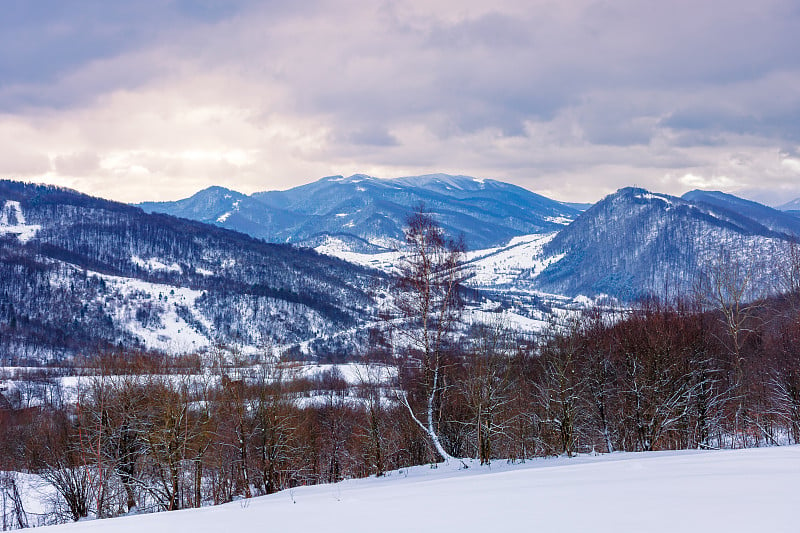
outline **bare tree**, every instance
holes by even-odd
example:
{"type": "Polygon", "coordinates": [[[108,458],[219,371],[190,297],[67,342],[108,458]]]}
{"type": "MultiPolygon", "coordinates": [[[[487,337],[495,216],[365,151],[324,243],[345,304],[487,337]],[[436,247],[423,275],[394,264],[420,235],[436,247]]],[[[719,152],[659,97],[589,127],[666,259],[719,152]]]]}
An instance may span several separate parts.
{"type": "Polygon", "coordinates": [[[292,379],[292,369],[271,360],[261,364],[255,377],[253,407],[255,460],[259,474],[261,489],[264,493],[269,494],[285,488],[281,478],[282,473],[290,462],[291,454],[295,446],[293,436],[295,429],[294,411],[286,388],[287,382],[292,379]]]}
{"type": "Polygon", "coordinates": [[[29,453],[36,458],[36,472],[55,489],[58,496],[54,503],[54,513],[61,519],[77,521],[90,516],[93,497],[98,492],[93,466],[87,461],[79,442],[78,430],[69,419],[68,414],[62,411],[49,416],[43,415],[36,421],[38,430],[35,441],[29,442],[29,453]]]}
{"type": "Polygon", "coordinates": [[[738,438],[743,446],[747,445],[746,427],[751,415],[748,411],[747,390],[748,381],[745,352],[746,343],[754,336],[760,307],[759,298],[764,296],[757,282],[758,265],[753,261],[749,261],[732,255],[730,250],[720,250],[717,260],[707,268],[704,279],[704,286],[699,295],[700,301],[705,301],[705,306],[719,314],[722,334],[717,338],[728,354],[730,369],[730,390],[728,396],[731,400],[734,444],[738,438]]]}
{"type": "Polygon", "coordinates": [[[458,387],[471,415],[471,423],[475,436],[477,456],[481,464],[489,464],[492,458],[494,440],[505,431],[506,421],[503,412],[512,399],[513,373],[512,365],[513,345],[513,334],[499,318],[495,322],[478,326],[473,333],[473,342],[466,354],[463,375],[459,381],[458,387]]]}
{"type": "Polygon", "coordinates": [[[382,387],[387,376],[385,365],[368,364],[363,367],[355,367],[355,371],[358,382],[357,389],[358,397],[363,400],[367,419],[366,428],[367,440],[369,444],[368,456],[377,477],[383,476],[385,472],[386,445],[385,440],[385,426],[386,410],[383,404],[382,387]]]}
{"type": "Polygon", "coordinates": [[[16,480],[16,472],[0,472],[0,498],[2,501],[2,525],[3,531],[15,528],[23,529],[28,527],[28,518],[24,508],[16,480]]]}
{"type": "Polygon", "coordinates": [[[580,334],[580,322],[575,318],[569,320],[564,324],[553,323],[541,348],[539,359],[541,370],[536,388],[538,399],[543,408],[543,421],[554,430],[557,438],[559,452],[571,457],[575,453],[579,432],[583,425],[579,423],[579,419],[584,413],[579,409],[585,384],[577,368],[578,358],[583,349],[583,340],[580,334]]]}
{"type": "Polygon", "coordinates": [[[611,340],[608,331],[609,327],[603,312],[598,309],[592,309],[584,317],[582,332],[585,338],[585,345],[579,355],[579,367],[584,376],[586,391],[585,397],[587,401],[590,416],[594,418],[597,430],[602,438],[608,453],[614,452],[614,428],[616,420],[615,398],[618,393],[616,381],[616,371],[611,354],[611,340]]]}
{"type": "Polygon", "coordinates": [[[462,264],[464,244],[447,239],[438,223],[422,207],[409,217],[406,231],[406,253],[398,266],[399,274],[392,301],[392,317],[398,325],[396,332],[402,345],[402,364],[417,371],[401,373],[401,376],[414,376],[416,383],[407,383],[399,398],[416,424],[428,435],[437,453],[446,461],[453,458],[441,441],[437,418],[445,382],[446,351],[453,345],[453,333],[460,320],[463,308],[460,290],[464,275],[462,264]],[[421,389],[423,408],[418,412],[408,395],[410,389],[421,389]]]}

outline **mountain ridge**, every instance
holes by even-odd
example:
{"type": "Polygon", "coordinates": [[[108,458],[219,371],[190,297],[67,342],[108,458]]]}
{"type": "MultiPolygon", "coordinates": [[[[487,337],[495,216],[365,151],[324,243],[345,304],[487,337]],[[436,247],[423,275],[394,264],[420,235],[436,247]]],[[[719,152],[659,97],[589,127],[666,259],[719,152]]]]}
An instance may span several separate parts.
{"type": "Polygon", "coordinates": [[[194,341],[191,350],[207,349],[219,340],[248,347],[300,343],[330,335],[363,322],[369,312],[371,298],[364,290],[375,280],[375,273],[314,251],[264,241],[226,229],[163,214],[148,214],[138,208],[50,187],[0,181],[0,204],[21,209],[27,225],[36,227],[36,234],[22,240],[17,225],[0,225],[0,346],[6,356],[39,353],[40,360],[71,354],[70,337],[99,349],[138,349],[168,351],[181,335],[194,341]]]}
{"type": "Polygon", "coordinates": [[[236,198],[220,198],[218,191],[206,189],[187,199],[172,202],[136,204],[150,212],[159,211],[228,227],[274,242],[288,242],[298,244],[315,241],[321,236],[335,234],[349,235],[383,248],[395,247],[403,242],[403,227],[408,214],[422,204],[436,214],[444,230],[452,235],[463,235],[469,248],[485,248],[524,234],[553,231],[576,216],[579,210],[517,186],[494,180],[439,174],[383,179],[361,174],[346,176],[331,176],[287,190],[258,192],[248,196],[237,193],[236,198]],[[205,210],[189,209],[200,204],[209,205],[205,210]]]}
{"type": "MultiPolygon", "coordinates": [[[[348,353],[363,345],[376,311],[375,284],[387,283],[403,251],[384,231],[371,240],[346,232],[318,231],[297,246],[270,242],[214,224],[157,213],[55,187],[0,180],[0,348],[7,354],[32,354],[37,358],[60,357],[88,346],[103,350],[128,349],[174,352],[176,339],[186,339],[184,349],[208,349],[221,339],[252,351],[269,345],[298,355],[348,353]]],[[[481,314],[490,309],[513,310],[529,328],[544,323],[542,313],[583,305],[606,295],[623,306],[644,298],[690,296],[723,267],[740,264],[752,273],[748,297],[757,297],[780,287],[782,262],[797,236],[793,219],[771,208],[719,192],[692,191],[681,198],[627,186],[604,198],[569,221],[550,222],[549,230],[512,236],[515,220],[505,226],[503,243],[468,252],[469,284],[487,298],[473,310],[481,314]]],[[[521,209],[512,204],[538,199],[499,182],[455,176],[427,175],[410,180],[437,189],[426,196],[439,201],[429,209],[447,233],[459,224],[474,225],[473,237],[487,231],[495,240],[503,231],[485,228],[481,218],[508,195],[502,214],[513,218],[521,209]],[[489,188],[500,192],[492,197],[475,195],[489,188]]],[[[389,190],[391,194],[373,199],[331,197],[323,211],[347,219],[351,214],[336,212],[344,206],[368,206],[366,219],[401,232],[407,212],[391,195],[411,196],[403,183],[356,175],[348,177],[329,177],[283,197],[267,197],[270,201],[305,202],[309,211],[342,183],[356,188],[389,190]],[[394,210],[395,215],[380,217],[381,209],[394,210]]],[[[205,213],[214,220],[235,221],[247,202],[262,202],[226,188],[214,186],[182,207],[205,213]]],[[[312,214],[302,218],[299,226],[324,216],[312,214]]]]}
{"type": "MultiPolygon", "coordinates": [[[[630,300],[651,296],[690,295],[723,255],[731,260],[749,264],[768,255],[781,253],[788,236],[738,212],[699,202],[631,187],[621,189],[592,206],[544,246],[544,254],[563,254],[563,258],[548,267],[537,277],[536,286],[540,289],[569,295],[580,294],[595,295],[604,293],[630,300]]],[[[758,273],[760,283],[765,285],[779,274],[769,261],[762,261],[758,273]]]]}

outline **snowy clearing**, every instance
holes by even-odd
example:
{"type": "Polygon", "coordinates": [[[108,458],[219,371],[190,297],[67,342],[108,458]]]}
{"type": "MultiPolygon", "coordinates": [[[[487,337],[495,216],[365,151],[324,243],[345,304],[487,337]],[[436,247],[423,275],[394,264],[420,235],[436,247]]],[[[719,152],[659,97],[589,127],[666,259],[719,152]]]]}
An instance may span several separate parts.
{"type": "Polygon", "coordinates": [[[62,531],[140,532],[213,531],[318,531],[337,532],[446,531],[641,532],[794,532],[798,531],[800,496],[795,487],[800,475],[800,446],[724,451],[659,452],[535,460],[513,466],[500,461],[489,467],[474,466],[464,471],[456,465],[435,467],[421,466],[390,473],[387,477],[345,481],[338,484],[296,488],[272,495],[216,507],[77,523],[58,527],[62,531]]]}
{"type": "MultiPolygon", "coordinates": [[[[209,346],[212,340],[186,321],[186,316],[179,313],[179,308],[184,307],[194,320],[210,332],[214,327],[208,319],[196,310],[195,302],[202,295],[203,291],[169,285],[148,282],[132,278],[128,278],[87,271],[88,275],[96,276],[104,280],[108,287],[107,294],[98,296],[97,300],[119,324],[142,340],[148,349],[162,350],[168,353],[189,353],[209,346]],[[162,318],[154,323],[145,325],[136,319],[136,311],[142,302],[150,304],[158,309],[162,318]]],[[[56,282],[64,283],[63,279],[56,282]]]]}
{"type": "Polygon", "coordinates": [[[481,288],[488,288],[500,286],[512,285],[523,272],[529,272],[531,277],[537,275],[550,265],[561,259],[563,254],[555,256],[543,256],[543,247],[554,238],[556,233],[521,236],[513,239],[504,247],[494,249],[480,250],[467,253],[467,265],[473,276],[469,281],[469,285],[481,288]]]}
{"type": "Polygon", "coordinates": [[[20,242],[25,243],[34,237],[41,229],[41,225],[31,225],[27,224],[19,202],[8,200],[0,211],[0,234],[15,234],[20,242]]]}

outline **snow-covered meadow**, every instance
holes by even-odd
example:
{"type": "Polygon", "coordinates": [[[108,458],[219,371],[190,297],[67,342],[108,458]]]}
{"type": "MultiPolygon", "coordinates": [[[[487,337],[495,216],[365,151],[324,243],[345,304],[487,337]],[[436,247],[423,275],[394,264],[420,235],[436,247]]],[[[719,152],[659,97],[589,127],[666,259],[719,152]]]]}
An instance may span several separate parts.
{"type": "Polygon", "coordinates": [[[344,481],[336,484],[301,487],[266,496],[215,507],[77,523],[57,527],[59,531],[121,533],[147,531],[153,533],[224,531],[240,533],[252,531],[313,531],[340,532],[447,531],[636,532],[795,532],[800,530],[800,492],[796,491],[800,472],[800,445],[746,450],[631,453],[565,458],[538,459],[514,465],[498,461],[487,467],[473,465],[465,470],[457,464],[415,467],[389,473],[386,477],[344,481]]]}

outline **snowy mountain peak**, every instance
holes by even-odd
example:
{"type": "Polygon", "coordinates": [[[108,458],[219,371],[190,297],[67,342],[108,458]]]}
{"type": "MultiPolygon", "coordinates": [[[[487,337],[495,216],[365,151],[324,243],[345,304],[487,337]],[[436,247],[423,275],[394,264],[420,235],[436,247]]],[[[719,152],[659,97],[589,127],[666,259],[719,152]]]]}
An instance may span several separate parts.
{"type": "Polygon", "coordinates": [[[209,188],[187,199],[176,202],[140,204],[147,211],[157,211],[219,225],[274,242],[286,242],[312,246],[319,245],[321,236],[332,235],[357,244],[359,251],[363,246],[385,248],[387,244],[401,242],[407,217],[419,204],[424,204],[451,235],[463,234],[468,248],[476,249],[499,245],[516,236],[554,231],[577,216],[578,210],[516,186],[492,180],[444,174],[434,174],[388,179],[382,179],[359,173],[348,176],[331,176],[287,190],[258,192],[248,197],[222,188],[209,188]]]}
{"type": "Polygon", "coordinates": [[[800,211],[800,197],[781,205],[777,206],[776,209],[783,211],[800,211]]]}
{"type": "Polygon", "coordinates": [[[436,189],[446,189],[462,191],[479,190],[485,188],[488,183],[499,183],[491,180],[462,175],[453,175],[440,173],[396,178],[391,180],[392,183],[416,187],[424,187],[436,189]]]}
{"type": "Polygon", "coordinates": [[[626,187],[620,189],[615,193],[606,197],[611,200],[620,199],[653,200],[656,200],[669,203],[673,203],[678,198],[665,194],[652,192],[646,189],[638,187],[626,187]]]}

